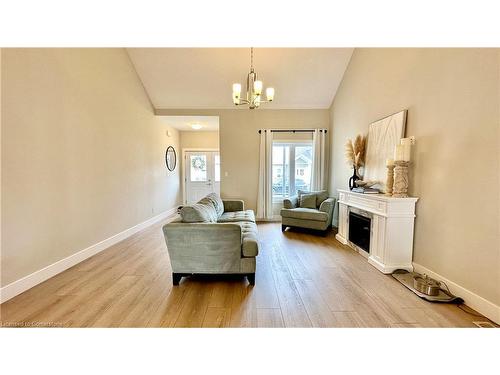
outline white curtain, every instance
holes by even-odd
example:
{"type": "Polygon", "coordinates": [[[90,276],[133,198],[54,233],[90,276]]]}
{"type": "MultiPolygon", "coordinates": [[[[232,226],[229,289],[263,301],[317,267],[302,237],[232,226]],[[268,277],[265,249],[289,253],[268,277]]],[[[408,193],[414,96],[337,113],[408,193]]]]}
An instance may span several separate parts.
{"type": "Polygon", "coordinates": [[[262,129],[260,132],[260,143],[259,166],[259,182],[258,187],[257,210],[257,219],[264,220],[272,220],[273,216],[272,203],[272,131],[262,129]]]}
{"type": "Polygon", "coordinates": [[[315,129],[313,136],[313,149],[312,172],[312,183],[311,190],[322,190],[326,189],[326,172],[327,164],[326,145],[327,129],[315,129]]]}

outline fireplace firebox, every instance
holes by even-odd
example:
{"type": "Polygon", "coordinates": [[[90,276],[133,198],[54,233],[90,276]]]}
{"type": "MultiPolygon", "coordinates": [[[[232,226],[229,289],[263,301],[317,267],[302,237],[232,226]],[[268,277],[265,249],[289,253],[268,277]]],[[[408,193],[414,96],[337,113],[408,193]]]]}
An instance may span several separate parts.
{"type": "Polygon", "coordinates": [[[369,254],[370,252],[371,223],[371,215],[368,214],[361,211],[356,210],[357,212],[351,209],[349,213],[349,229],[348,240],[362,250],[369,254]]]}

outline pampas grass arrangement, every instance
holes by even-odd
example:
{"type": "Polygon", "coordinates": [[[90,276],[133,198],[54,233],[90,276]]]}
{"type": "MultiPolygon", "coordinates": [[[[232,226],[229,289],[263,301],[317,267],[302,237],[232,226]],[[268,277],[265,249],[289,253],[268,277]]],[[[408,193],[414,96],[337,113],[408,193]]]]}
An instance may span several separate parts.
{"type": "Polygon", "coordinates": [[[364,165],[365,152],[366,140],[366,136],[361,135],[357,135],[353,143],[352,139],[348,139],[345,145],[345,152],[346,162],[350,165],[354,167],[358,168],[364,165]]]}

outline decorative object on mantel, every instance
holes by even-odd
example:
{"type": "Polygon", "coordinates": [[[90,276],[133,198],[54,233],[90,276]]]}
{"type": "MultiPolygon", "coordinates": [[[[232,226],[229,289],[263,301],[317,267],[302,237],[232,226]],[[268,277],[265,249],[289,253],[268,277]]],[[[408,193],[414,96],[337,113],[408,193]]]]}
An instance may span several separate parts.
{"type": "Polygon", "coordinates": [[[386,188],[385,193],[386,191],[386,195],[390,196],[392,195],[394,179],[394,170],[395,166],[394,161],[393,159],[387,159],[386,163],[387,169],[386,188]]]}
{"type": "Polygon", "coordinates": [[[366,148],[366,158],[364,170],[364,179],[374,181],[378,181],[380,190],[387,193],[386,183],[387,177],[387,159],[392,158],[395,145],[399,144],[401,139],[404,135],[407,115],[407,111],[404,110],[374,122],[369,125],[369,130],[366,148]]]}
{"type": "Polygon", "coordinates": [[[392,196],[396,198],[404,198],[408,197],[408,187],[409,183],[408,178],[408,170],[409,162],[405,161],[397,160],[395,161],[394,176],[394,183],[392,196]]]}
{"type": "Polygon", "coordinates": [[[366,180],[357,180],[355,183],[357,187],[363,187],[368,188],[374,186],[378,184],[378,181],[366,180]]]}
{"type": "Polygon", "coordinates": [[[348,139],[345,145],[345,155],[347,163],[353,168],[353,176],[349,180],[349,187],[351,191],[356,185],[356,181],[361,179],[358,175],[359,168],[364,165],[365,154],[366,136],[359,135],[355,138],[354,142],[350,139],[348,139]]]}
{"type": "Polygon", "coordinates": [[[381,192],[377,189],[366,187],[356,187],[352,189],[352,192],[360,193],[365,194],[378,194],[381,192]]]}
{"type": "Polygon", "coordinates": [[[410,163],[411,145],[411,138],[404,138],[400,140],[400,144],[395,146],[394,155],[395,162],[394,173],[394,184],[393,189],[392,196],[398,198],[404,198],[408,197],[408,185],[409,187],[408,168],[410,163]]]}

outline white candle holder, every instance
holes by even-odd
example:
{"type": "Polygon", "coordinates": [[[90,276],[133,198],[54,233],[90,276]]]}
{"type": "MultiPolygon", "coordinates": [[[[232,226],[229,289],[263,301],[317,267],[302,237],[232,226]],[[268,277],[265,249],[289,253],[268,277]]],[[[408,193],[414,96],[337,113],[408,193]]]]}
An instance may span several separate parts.
{"type": "Polygon", "coordinates": [[[387,171],[386,184],[385,195],[391,196],[392,195],[394,180],[394,171],[395,165],[393,164],[389,164],[391,165],[387,165],[387,171]]]}

